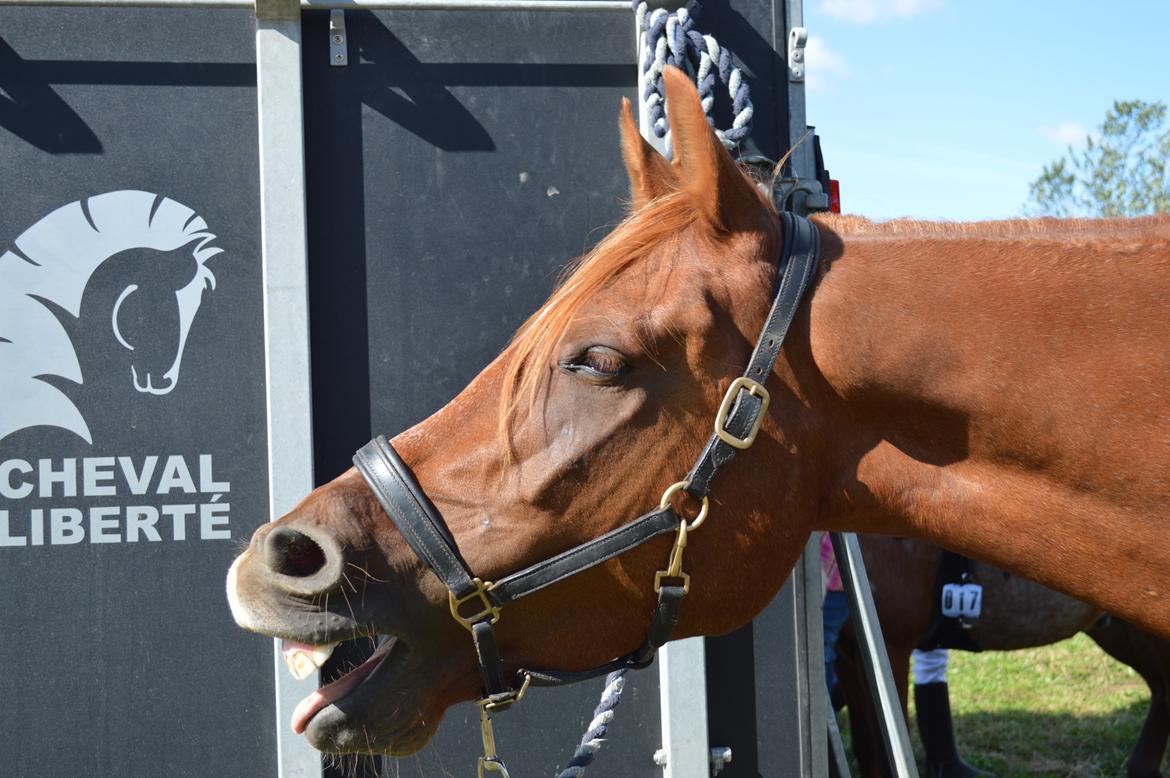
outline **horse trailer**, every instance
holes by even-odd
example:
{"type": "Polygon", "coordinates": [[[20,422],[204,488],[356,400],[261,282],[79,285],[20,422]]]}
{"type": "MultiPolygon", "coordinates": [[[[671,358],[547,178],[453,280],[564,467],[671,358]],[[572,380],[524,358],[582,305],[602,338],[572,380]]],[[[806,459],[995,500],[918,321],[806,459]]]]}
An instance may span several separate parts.
{"type": "MultiPolygon", "coordinates": [[[[0,583],[7,596],[0,635],[0,772],[6,775],[318,776],[347,774],[356,764],[327,761],[288,730],[291,710],[317,683],[290,679],[272,641],[235,628],[224,597],[224,574],[253,531],[350,466],[352,452],[375,433],[402,430],[440,408],[506,344],[510,335],[550,292],[564,263],[588,249],[620,215],[625,189],[615,121],[620,98],[639,95],[639,45],[630,4],[620,0],[73,0],[0,0],[0,152],[6,184],[0,216],[0,583]]],[[[728,636],[672,642],[650,668],[631,676],[611,734],[594,767],[599,776],[823,776],[828,770],[821,652],[820,569],[814,552],[756,622],[728,636]]],[[[802,0],[708,0],[698,25],[734,53],[755,101],[754,128],[741,153],[776,160],[806,134],[802,0]]],[[[545,691],[497,720],[499,743],[515,775],[548,774],[563,767],[595,704],[601,681],[545,691]]],[[[358,774],[468,774],[480,750],[475,706],[451,709],[433,742],[413,757],[361,760],[358,774]]],[[[815,141],[796,145],[785,169],[794,208],[826,207],[828,183],[815,141]]],[[[325,676],[370,650],[359,642],[338,652],[325,676]]]]}

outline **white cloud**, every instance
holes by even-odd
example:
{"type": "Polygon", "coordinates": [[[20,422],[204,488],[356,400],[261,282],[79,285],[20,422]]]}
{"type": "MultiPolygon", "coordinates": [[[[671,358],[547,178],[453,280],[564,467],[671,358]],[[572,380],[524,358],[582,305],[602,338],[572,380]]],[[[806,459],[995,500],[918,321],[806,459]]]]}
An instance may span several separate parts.
{"type": "Polygon", "coordinates": [[[864,25],[891,19],[909,19],[942,6],[944,0],[822,0],[821,7],[826,14],[841,21],[864,25]]]}
{"type": "Polygon", "coordinates": [[[843,56],[828,47],[823,38],[817,35],[809,35],[805,49],[806,71],[806,87],[811,92],[823,92],[829,87],[832,81],[847,79],[853,75],[853,69],[843,56]]]}
{"type": "Polygon", "coordinates": [[[1077,148],[1083,146],[1088,136],[1087,130],[1082,126],[1074,122],[1063,122],[1056,125],[1046,125],[1038,128],[1039,133],[1053,143],[1063,148],[1070,146],[1077,148]]]}

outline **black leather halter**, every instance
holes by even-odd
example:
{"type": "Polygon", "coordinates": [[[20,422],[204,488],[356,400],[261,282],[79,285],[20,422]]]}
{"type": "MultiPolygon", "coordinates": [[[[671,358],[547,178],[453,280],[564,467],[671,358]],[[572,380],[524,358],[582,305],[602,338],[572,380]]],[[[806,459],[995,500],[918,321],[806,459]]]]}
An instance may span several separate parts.
{"type": "Polygon", "coordinates": [[[686,479],[670,486],[656,509],[606,534],[494,582],[484,582],[470,571],[439,512],[385,436],[379,436],[358,451],[353,462],[385,510],[417,555],[448,586],[452,616],[472,633],[484,686],[483,712],[505,709],[520,698],[529,685],[556,685],[602,675],[621,668],[640,668],[648,665],[673,632],[682,599],[689,590],[689,577],[682,569],[682,556],[688,534],[706,520],[711,482],[718,469],[732,459],[738,451],[751,446],[766,414],[770,396],[762,384],[771,372],[785,336],[818,265],[819,233],[807,219],[790,213],[779,214],[784,235],[773,305],[744,374],[732,382],[717,413],[713,434],[686,479]],[[506,680],[493,628],[503,606],[624,553],[657,536],[676,531],[677,539],[667,568],[656,575],[657,606],[642,648],[590,671],[518,670],[510,683],[506,680]],[[680,489],[703,501],[699,516],[689,520],[678,515],[669,502],[680,489]]]}

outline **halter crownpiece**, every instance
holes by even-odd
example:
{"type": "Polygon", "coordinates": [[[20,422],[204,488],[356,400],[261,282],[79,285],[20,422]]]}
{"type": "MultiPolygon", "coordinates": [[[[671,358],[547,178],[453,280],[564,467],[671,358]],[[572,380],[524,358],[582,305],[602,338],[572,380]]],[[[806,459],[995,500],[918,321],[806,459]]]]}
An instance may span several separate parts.
{"type": "Polygon", "coordinates": [[[712,436],[686,478],[668,487],[656,509],[614,530],[491,583],[473,575],[441,515],[385,436],[378,436],[355,453],[354,464],[412,549],[448,588],[451,615],[472,634],[483,684],[483,695],[479,702],[484,754],[478,763],[479,776],[494,771],[507,778],[507,770],[497,753],[489,714],[518,702],[530,686],[552,686],[600,676],[617,670],[642,668],[651,663],[657,650],[671,638],[683,597],[689,592],[690,578],[681,567],[688,536],[707,519],[710,484],[717,471],[754,442],[768,408],[769,394],[763,385],[773,368],[786,334],[815,273],[819,257],[819,232],[806,218],[787,212],[779,214],[784,233],[777,283],[771,310],[743,375],[731,382],[717,413],[712,436]],[[507,681],[493,628],[505,605],[625,553],[653,538],[673,531],[677,534],[667,567],[656,574],[654,584],[658,602],[642,648],[594,669],[580,672],[520,669],[507,681]],[[702,502],[702,510],[693,520],[680,516],[671,505],[671,497],[683,490],[702,502]]]}

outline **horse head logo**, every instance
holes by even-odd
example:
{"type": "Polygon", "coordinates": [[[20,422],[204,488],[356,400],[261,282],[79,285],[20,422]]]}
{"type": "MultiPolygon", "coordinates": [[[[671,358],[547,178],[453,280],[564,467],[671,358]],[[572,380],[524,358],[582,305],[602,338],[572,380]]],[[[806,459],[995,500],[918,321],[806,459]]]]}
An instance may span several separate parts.
{"type": "Polygon", "coordinates": [[[193,210],[164,196],[140,191],[114,191],[65,205],[39,220],[16,239],[13,248],[0,255],[0,398],[0,440],[24,428],[47,425],[70,430],[92,444],[89,428],[77,406],[47,378],[62,378],[80,384],[84,381],[74,345],[53,307],[79,318],[85,289],[96,271],[109,260],[120,259],[135,269],[137,283],[127,283],[115,300],[107,318],[115,338],[130,354],[129,385],[139,392],[162,396],[177,386],[185,345],[205,292],[215,289],[215,277],[205,263],[223,250],[211,245],[216,238],[193,210]]]}

